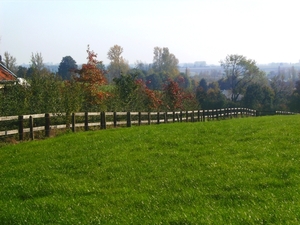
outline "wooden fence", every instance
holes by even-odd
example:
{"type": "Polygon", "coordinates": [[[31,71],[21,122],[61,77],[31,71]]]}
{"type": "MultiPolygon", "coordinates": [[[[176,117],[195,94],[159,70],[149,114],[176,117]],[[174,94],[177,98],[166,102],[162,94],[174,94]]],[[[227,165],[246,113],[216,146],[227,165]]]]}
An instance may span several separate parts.
{"type": "MultiPolygon", "coordinates": [[[[71,130],[74,132],[78,130],[101,129],[106,129],[112,127],[130,127],[133,125],[145,125],[165,123],[176,122],[203,122],[211,120],[216,120],[235,117],[256,116],[259,114],[256,110],[245,108],[226,108],[224,109],[205,110],[187,111],[161,112],[83,112],[73,113],[68,116],[65,114],[39,114],[14,116],[0,117],[0,136],[4,136],[14,135],[20,140],[29,139],[33,140],[38,132],[41,135],[45,137],[50,137],[52,132],[56,130],[71,130]]],[[[287,112],[277,111],[274,114],[288,114],[287,112]]]]}

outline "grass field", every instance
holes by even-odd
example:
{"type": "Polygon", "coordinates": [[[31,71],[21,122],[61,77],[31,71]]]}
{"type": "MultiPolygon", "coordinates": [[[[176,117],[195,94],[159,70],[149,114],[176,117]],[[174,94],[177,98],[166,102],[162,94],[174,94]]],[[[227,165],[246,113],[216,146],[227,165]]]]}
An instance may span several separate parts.
{"type": "Polygon", "coordinates": [[[237,119],[199,123],[186,123],[166,124],[65,134],[61,136],[40,141],[26,142],[14,145],[7,145],[0,148],[0,224],[213,224],[300,224],[300,116],[275,116],[237,119]]]}

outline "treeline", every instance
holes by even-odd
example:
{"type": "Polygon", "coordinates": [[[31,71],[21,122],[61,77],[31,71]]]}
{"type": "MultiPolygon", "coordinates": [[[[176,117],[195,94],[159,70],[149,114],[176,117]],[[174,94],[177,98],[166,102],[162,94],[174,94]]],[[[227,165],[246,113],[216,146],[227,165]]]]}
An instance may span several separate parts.
{"type": "Polygon", "coordinates": [[[110,48],[107,55],[110,60],[109,67],[105,67],[102,62],[97,60],[97,54],[87,48],[87,63],[79,67],[71,56],[63,57],[57,73],[51,73],[44,65],[41,53],[32,54],[30,68],[15,65],[16,59],[6,52],[3,63],[20,77],[24,78],[29,82],[17,85],[7,85],[0,89],[0,116],[40,113],[57,113],[64,112],[68,114],[81,111],[159,111],[182,110],[210,109],[232,107],[240,107],[251,108],[261,111],[281,110],[286,111],[300,111],[300,82],[287,79],[280,74],[268,80],[265,73],[259,70],[254,60],[248,59],[241,55],[229,55],[220,63],[224,70],[223,78],[215,82],[208,83],[204,78],[198,81],[189,76],[188,70],[184,73],[180,73],[178,69],[178,59],[166,48],[155,47],[152,65],[137,61],[135,68],[130,68],[128,62],[122,57],[123,47],[116,45],[110,48]]]}

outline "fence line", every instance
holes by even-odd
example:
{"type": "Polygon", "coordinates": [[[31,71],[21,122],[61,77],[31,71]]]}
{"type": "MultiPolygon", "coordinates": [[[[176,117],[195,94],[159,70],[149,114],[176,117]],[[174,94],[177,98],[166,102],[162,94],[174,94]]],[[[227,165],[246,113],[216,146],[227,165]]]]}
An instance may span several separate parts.
{"type": "MultiPolygon", "coordinates": [[[[34,140],[34,134],[39,131],[44,131],[44,137],[50,137],[52,131],[62,129],[70,129],[74,132],[79,129],[87,131],[92,127],[96,128],[105,129],[109,127],[130,127],[133,125],[147,125],[164,123],[185,122],[203,122],[211,120],[216,120],[228,118],[250,116],[256,116],[263,115],[262,113],[252,109],[244,108],[226,108],[222,109],[203,110],[185,111],[163,112],[77,112],[67,116],[66,113],[56,114],[41,114],[25,115],[0,117],[0,136],[17,135],[19,140],[24,140],[24,136],[27,132],[29,135],[29,139],[34,140]]],[[[272,111],[273,114],[293,114],[293,113],[281,111],[272,111]]]]}

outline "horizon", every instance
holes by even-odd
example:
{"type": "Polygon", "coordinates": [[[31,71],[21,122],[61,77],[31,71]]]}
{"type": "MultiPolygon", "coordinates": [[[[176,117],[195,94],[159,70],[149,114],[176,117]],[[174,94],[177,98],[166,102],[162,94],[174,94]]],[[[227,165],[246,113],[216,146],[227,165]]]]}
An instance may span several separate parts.
{"type": "Polygon", "coordinates": [[[180,64],[204,61],[209,65],[219,65],[219,61],[231,54],[239,54],[254,60],[260,65],[275,63],[283,63],[294,64],[299,63],[300,57],[297,46],[300,35],[296,30],[297,26],[298,1],[294,0],[278,1],[266,0],[262,1],[256,0],[201,0],[197,1],[189,0],[185,1],[175,0],[146,0],[142,2],[137,0],[130,0],[68,1],[37,1],[33,0],[17,1],[2,0],[0,4],[0,12],[2,16],[2,21],[0,25],[0,55],[4,55],[6,51],[16,58],[18,65],[29,64],[32,53],[41,53],[45,63],[59,64],[64,56],[71,56],[79,64],[86,63],[86,55],[87,44],[98,55],[97,59],[108,65],[107,53],[112,45],[120,45],[124,50],[122,55],[131,65],[138,61],[152,64],[154,47],[168,47],[170,52],[178,59],[180,64]]]}

